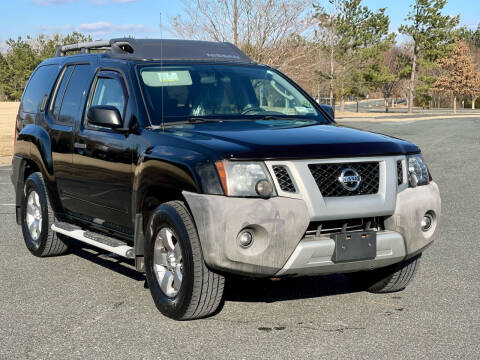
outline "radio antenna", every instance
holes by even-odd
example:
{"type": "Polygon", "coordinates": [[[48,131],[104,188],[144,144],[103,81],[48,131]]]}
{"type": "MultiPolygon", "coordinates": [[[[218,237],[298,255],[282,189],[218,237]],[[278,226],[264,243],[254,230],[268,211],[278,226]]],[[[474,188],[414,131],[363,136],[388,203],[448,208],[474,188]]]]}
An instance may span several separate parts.
{"type": "Polygon", "coordinates": [[[160,78],[162,87],[161,88],[161,106],[162,126],[162,130],[165,130],[164,113],[164,104],[165,106],[164,97],[164,91],[167,91],[166,90],[163,83],[164,76],[163,69],[163,41],[164,43],[163,35],[162,14],[160,11],[160,24],[159,22],[160,30],[160,36],[161,40],[160,41],[160,78]]]}

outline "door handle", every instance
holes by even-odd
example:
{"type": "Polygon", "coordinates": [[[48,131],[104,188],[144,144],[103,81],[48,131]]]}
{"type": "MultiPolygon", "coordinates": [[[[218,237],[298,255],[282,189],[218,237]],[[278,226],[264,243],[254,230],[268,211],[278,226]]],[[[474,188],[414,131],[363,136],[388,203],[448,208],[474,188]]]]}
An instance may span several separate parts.
{"type": "Polygon", "coordinates": [[[74,144],[74,148],[79,149],[86,149],[87,146],[85,146],[87,145],[83,143],[79,143],[75,142],[74,144]]]}

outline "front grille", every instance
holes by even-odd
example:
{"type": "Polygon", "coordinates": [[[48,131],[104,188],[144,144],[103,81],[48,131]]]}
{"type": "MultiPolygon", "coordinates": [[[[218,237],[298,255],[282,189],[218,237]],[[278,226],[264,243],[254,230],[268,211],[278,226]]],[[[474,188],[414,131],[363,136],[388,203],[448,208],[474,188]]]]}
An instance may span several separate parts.
{"type": "Polygon", "coordinates": [[[357,163],[310,164],[308,166],[312,174],[323,197],[330,197],[351,196],[375,194],[378,193],[379,187],[379,180],[380,174],[378,162],[361,162],[357,163]],[[345,188],[339,180],[340,177],[343,170],[349,168],[355,170],[361,178],[358,188],[352,191],[345,188]]]}
{"type": "Polygon", "coordinates": [[[397,177],[398,185],[401,185],[403,182],[403,169],[402,162],[403,161],[399,160],[397,162],[397,177]]]}
{"type": "Polygon", "coordinates": [[[287,192],[295,193],[296,189],[286,167],[281,165],[273,165],[272,168],[276,177],[281,190],[287,192]]]}

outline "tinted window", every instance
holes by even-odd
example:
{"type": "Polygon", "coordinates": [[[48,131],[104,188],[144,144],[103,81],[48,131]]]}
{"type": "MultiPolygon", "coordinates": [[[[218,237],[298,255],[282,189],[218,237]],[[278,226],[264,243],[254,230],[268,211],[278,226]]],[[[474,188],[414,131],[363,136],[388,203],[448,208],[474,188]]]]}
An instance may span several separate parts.
{"type": "Polygon", "coordinates": [[[22,108],[24,112],[32,113],[36,113],[40,111],[40,108],[43,98],[50,93],[53,83],[57,77],[58,69],[58,65],[47,65],[38,67],[31,77],[25,90],[22,99],[22,108]]]}
{"type": "Polygon", "coordinates": [[[107,105],[116,107],[119,111],[121,115],[123,115],[125,103],[125,97],[122,85],[119,79],[113,78],[99,78],[97,82],[91,106],[100,105],[107,105]]]}
{"type": "Polygon", "coordinates": [[[67,89],[64,94],[59,117],[58,122],[71,125],[72,124],[81,117],[85,101],[85,97],[91,78],[91,71],[89,65],[75,65],[75,67],[68,83],[67,89]]]}
{"type": "Polygon", "coordinates": [[[54,103],[51,109],[52,115],[55,120],[58,120],[60,109],[62,103],[64,92],[69,80],[74,68],[74,66],[68,66],[63,73],[60,84],[59,85],[56,94],[54,103]]]}

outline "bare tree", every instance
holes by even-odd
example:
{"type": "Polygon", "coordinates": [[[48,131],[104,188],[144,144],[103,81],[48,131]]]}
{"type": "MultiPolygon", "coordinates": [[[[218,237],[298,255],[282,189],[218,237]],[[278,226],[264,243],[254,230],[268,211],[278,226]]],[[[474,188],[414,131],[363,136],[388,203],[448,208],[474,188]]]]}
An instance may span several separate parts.
{"type": "Polygon", "coordinates": [[[307,35],[312,23],[310,13],[311,3],[307,0],[182,0],[184,7],[184,15],[178,15],[171,19],[171,26],[174,34],[182,38],[231,42],[238,46],[246,53],[256,61],[268,63],[274,63],[279,61],[278,54],[272,53],[272,49],[283,49],[287,43],[291,43],[293,38],[298,35],[307,35]]]}
{"type": "Polygon", "coordinates": [[[317,11],[318,26],[315,33],[317,42],[322,45],[324,54],[323,54],[328,60],[328,68],[325,72],[321,67],[317,71],[321,80],[328,80],[329,101],[331,106],[333,105],[334,91],[334,84],[338,70],[338,65],[335,60],[335,46],[340,40],[337,29],[336,13],[336,9],[333,5],[327,9],[324,9],[315,4],[317,11]]]}
{"type": "Polygon", "coordinates": [[[404,67],[402,63],[401,58],[403,56],[402,49],[397,47],[393,47],[384,53],[384,58],[383,65],[381,68],[386,73],[382,75],[381,72],[378,76],[380,79],[380,90],[384,98],[385,102],[385,111],[388,112],[389,110],[389,99],[392,99],[392,106],[393,104],[393,97],[395,94],[400,92],[400,87],[402,80],[401,75],[404,67]]]}

